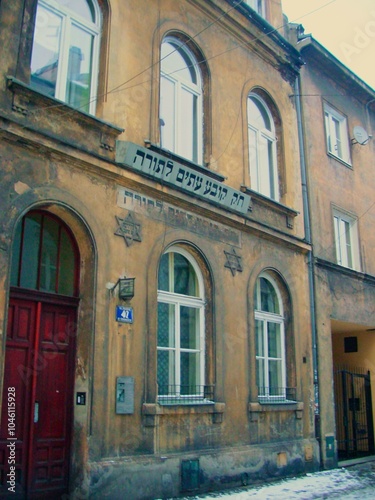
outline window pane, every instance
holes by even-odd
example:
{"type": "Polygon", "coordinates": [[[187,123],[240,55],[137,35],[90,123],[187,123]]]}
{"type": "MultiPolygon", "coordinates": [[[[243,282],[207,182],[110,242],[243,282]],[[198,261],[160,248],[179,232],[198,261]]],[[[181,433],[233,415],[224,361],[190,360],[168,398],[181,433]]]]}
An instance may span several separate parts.
{"type": "Polygon", "coordinates": [[[281,348],[281,343],[280,324],[268,322],[267,326],[268,328],[268,356],[274,358],[281,358],[282,353],[281,348]]]}
{"type": "Polygon", "coordinates": [[[258,320],[257,319],[255,323],[256,327],[256,355],[259,356],[264,356],[264,344],[263,325],[263,321],[258,320]]]}
{"type": "Polygon", "coordinates": [[[158,302],[158,347],[175,347],[175,304],[170,304],[158,302]]]}
{"type": "Polygon", "coordinates": [[[31,84],[48,95],[55,96],[58,70],[58,63],[60,55],[60,50],[62,22],[61,17],[38,5],[36,19],[31,66],[31,84]]]}
{"type": "Polygon", "coordinates": [[[270,158],[269,142],[267,138],[260,134],[259,140],[259,144],[258,155],[259,161],[258,172],[259,178],[258,182],[259,186],[259,192],[268,197],[271,197],[271,191],[270,187],[271,183],[270,178],[270,172],[272,176],[272,149],[271,152],[271,156],[270,158]]]}
{"type": "Polygon", "coordinates": [[[41,215],[36,214],[25,217],[24,224],[24,230],[22,254],[20,287],[36,289],[37,288],[38,268],[38,262],[40,242],[41,220],[41,215]]]}
{"type": "Polygon", "coordinates": [[[258,155],[257,134],[255,130],[249,128],[248,134],[249,138],[249,161],[250,165],[251,185],[252,189],[259,191],[259,185],[258,162],[258,155]]]}
{"type": "Polygon", "coordinates": [[[162,59],[161,64],[163,73],[170,75],[174,78],[179,80],[181,79],[189,82],[196,83],[197,81],[195,69],[190,59],[184,50],[177,45],[167,42],[163,42],[161,49],[161,57],[162,59]]]}
{"type": "Polygon", "coordinates": [[[160,122],[161,144],[162,147],[171,151],[175,152],[175,111],[175,83],[162,76],[161,80],[160,99],[160,122]]]}
{"type": "Polygon", "coordinates": [[[94,9],[91,2],[84,0],[57,0],[57,3],[64,7],[69,9],[75,12],[75,13],[89,21],[95,22],[94,9]]]}
{"type": "Polygon", "coordinates": [[[59,265],[59,270],[58,274],[59,276],[58,293],[71,296],[74,295],[75,261],[75,255],[72,243],[66,231],[62,227],[61,234],[60,246],[59,265]]]}
{"type": "Polygon", "coordinates": [[[174,292],[180,294],[192,296],[198,296],[198,287],[196,275],[194,269],[188,260],[180,254],[176,253],[174,255],[174,292]]]}
{"type": "Polygon", "coordinates": [[[341,253],[340,236],[340,223],[339,218],[335,216],[334,219],[334,230],[336,249],[336,259],[338,264],[341,265],[342,263],[341,253]]]}
{"type": "Polygon", "coordinates": [[[200,385],[199,370],[199,353],[193,353],[181,352],[181,394],[196,394],[198,389],[195,386],[200,385]]]}
{"type": "Polygon", "coordinates": [[[350,224],[348,221],[343,221],[344,230],[343,241],[345,241],[345,251],[347,263],[348,268],[353,268],[352,250],[351,245],[350,224]]]}
{"type": "Polygon", "coordinates": [[[160,290],[169,291],[169,260],[170,254],[163,254],[160,261],[158,279],[158,289],[160,290]]]}
{"type": "Polygon", "coordinates": [[[200,310],[198,309],[184,306],[180,306],[180,345],[182,349],[200,349],[199,328],[199,316],[200,310]]]}
{"type": "Polygon", "coordinates": [[[269,381],[270,395],[282,395],[282,364],[281,360],[279,361],[270,360],[268,364],[269,374],[269,381]]]}
{"type": "Polygon", "coordinates": [[[188,159],[193,160],[194,154],[194,139],[194,131],[196,128],[196,124],[194,120],[194,107],[195,97],[192,93],[185,89],[181,89],[180,110],[180,114],[181,118],[180,123],[180,128],[178,134],[178,142],[179,144],[178,153],[188,159]]]}
{"type": "Polygon", "coordinates": [[[264,359],[257,359],[256,362],[257,370],[256,377],[256,381],[258,388],[258,394],[260,395],[264,395],[264,390],[266,385],[265,378],[265,370],[264,366],[265,362],[264,359]]]}
{"type": "Polygon", "coordinates": [[[258,129],[264,129],[271,130],[271,125],[268,114],[264,108],[259,101],[255,98],[249,96],[248,103],[248,121],[258,129]]]}
{"type": "Polygon", "coordinates": [[[335,137],[335,143],[336,141],[335,148],[335,153],[338,157],[342,158],[343,156],[342,151],[341,136],[340,127],[340,123],[336,118],[332,117],[333,125],[334,125],[335,137]]]}
{"type": "Polygon", "coordinates": [[[68,72],[67,76],[66,93],[66,101],[73,106],[87,112],[89,111],[90,98],[91,92],[92,53],[93,41],[93,36],[86,32],[82,29],[72,25],[71,32],[71,44],[69,50],[68,72]]]}
{"type": "Polygon", "coordinates": [[[157,352],[158,372],[157,376],[158,390],[158,395],[175,394],[176,390],[175,373],[175,352],[166,350],[158,350],[157,352]]]}
{"type": "Polygon", "coordinates": [[[43,229],[42,248],[41,258],[40,281],[39,289],[49,292],[56,292],[57,261],[58,251],[58,239],[59,227],[55,220],[44,217],[43,229]]]}
{"type": "Polygon", "coordinates": [[[280,313],[278,299],[274,288],[268,280],[264,278],[260,278],[261,296],[261,310],[267,312],[279,314],[280,313]]]}
{"type": "Polygon", "coordinates": [[[325,125],[326,131],[327,147],[329,152],[332,152],[331,131],[330,133],[330,117],[328,113],[326,111],[325,114],[325,125]]]}
{"type": "Polygon", "coordinates": [[[192,161],[198,163],[199,161],[198,146],[198,98],[194,94],[193,98],[192,121],[192,161]]]}
{"type": "Polygon", "coordinates": [[[275,199],[275,188],[274,169],[274,165],[273,142],[269,140],[267,140],[267,147],[268,169],[268,182],[269,196],[273,199],[275,199]]]}

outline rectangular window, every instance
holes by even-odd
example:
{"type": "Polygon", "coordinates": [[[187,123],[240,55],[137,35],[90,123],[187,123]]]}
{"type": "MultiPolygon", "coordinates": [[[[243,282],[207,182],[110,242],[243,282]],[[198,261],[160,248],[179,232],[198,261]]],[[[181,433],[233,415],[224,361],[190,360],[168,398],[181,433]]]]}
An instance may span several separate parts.
{"type": "Polygon", "coordinates": [[[356,270],[360,270],[359,255],[359,247],[357,223],[356,219],[345,214],[339,212],[335,209],[333,218],[334,226],[334,233],[336,253],[336,260],[339,265],[356,270]]]}
{"type": "Polygon", "coordinates": [[[347,121],[346,117],[338,112],[327,104],[324,104],[325,128],[327,148],[328,153],[329,153],[340,159],[350,165],[351,163],[348,132],[347,121]]]}

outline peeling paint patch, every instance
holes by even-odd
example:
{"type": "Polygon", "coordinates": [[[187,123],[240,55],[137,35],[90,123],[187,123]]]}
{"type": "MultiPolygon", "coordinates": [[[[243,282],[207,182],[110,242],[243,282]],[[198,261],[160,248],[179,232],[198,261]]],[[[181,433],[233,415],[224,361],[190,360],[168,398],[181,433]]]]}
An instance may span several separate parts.
{"type": "Polygon", "coordinates": [[[30,186],[20,181],[18,181],[18,182],[14,184],[14,189],[16,193],[20,195],[24,193],[29,190],[30,190],[30,186]]]}

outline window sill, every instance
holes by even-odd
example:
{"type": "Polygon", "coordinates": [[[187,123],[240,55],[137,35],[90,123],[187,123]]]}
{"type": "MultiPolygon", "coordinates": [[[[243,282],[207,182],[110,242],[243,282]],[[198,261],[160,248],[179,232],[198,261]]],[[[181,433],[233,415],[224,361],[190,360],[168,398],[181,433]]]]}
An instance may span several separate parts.
{"type": "Polygon", "coordinates": [[[225,403],[214,402],[206,400],[202,400],[202,402],[188,403],[179,403],[166,405],[158,403],[155,404],[151,403],[144,403],[142,406],[142,414],[144,418],[144,425],[147,427],[154,427],[158,425],[159,417],[170,415],[181,415],[204,414],[211,414],[213,419],[213,423],[221,423],[222,421],[225,410],[225,403]]]}
{"type": "Polygon", "coordinates": [[[169,399],[166,401],[164,401],[163,398],[159,398],[158,401],[159,406],[167,407],[168,406],[194,406],[199,405],[197,406],[206,405],[214,405],[215,403],[216,402],[206,399],[198,399],[198,398],[194,401],[190,399],[189,400],[185,400],[182,398],[175,397],[177,398],[166,397],[169,399]]]}
{"type": "Polygon", "coordinates": [[[256,217],[256,220],[266,223],[276,228],[281,229],[285,227],[289,229],[294,229],[294,220],[299,214],[299,212],[279,202],[265,196],[255,191],[244,185],[242,185],[240,189],[243,193],[250,195],[252,200],[251,211],[250,213],[256,217]]]}
{"type": "Polygon", "coordinates": [[[330,270],[349,277],[359,280],[367,281],[373,283],[375,282],[374,277],[362,272],[362,271],[349,268],[340,265],[334,262],[329,261],[316,257],[315,260],[316,265],[330,270]]]}
{"type": "Polygon", "coordinates": [[[328,151],[327,152],[327,156],[337,161],[345,166],[350,169],[353,170],[353,168],[352,164],[347,162],[341,158],[332,153],[328,151]]]}
{"type": "Polygon", "coordinates": [[[260,396],[258,401],[260,405],[290,405],[297,404],[297,401],[293,400],[283,399],[285,400],[277,400],[277,401],[270,399],[264,398],[260,398],[260,396]]]}
{"type": "Polygon", "coordinates": [[[250,402],[248,406],[248,410],[250,414],[250,418],[252,422],[258,422],[260,416],[270,412],[295,411],[295,419],[301,419],[303,414],[304,407],[304,403],[295,401],[288,400],[282,401],[272,401],[269,400],[261,402],[250,402]]]}
{"type": "Polygon", "coordinates": [[[114,160],[116,139],[125,130],[85,112],[75,108],[53,97],[49,96],[12,76],[7,76],[7,87],[13,93],[12,110],[23,118],[23,124],[34,130],[60,142],[102,158],[114,160]]]}

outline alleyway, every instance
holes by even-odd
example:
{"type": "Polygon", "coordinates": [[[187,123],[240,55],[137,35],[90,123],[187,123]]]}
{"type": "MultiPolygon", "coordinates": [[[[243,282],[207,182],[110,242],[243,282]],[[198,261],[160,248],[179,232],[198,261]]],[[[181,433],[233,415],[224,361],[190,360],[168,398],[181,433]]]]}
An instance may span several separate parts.
{"type": "Polygon", "coordinates": [[[306,476],[279,481],[263,486],[240,488],[224,492],[218,492],[201,496],[195,496],[194,499],[204,499],[217,498],[241,500],[255,499],[260,500],[311,500],[320,499],[375,500],[375,456],[372,459],[365,462],[339,468],[332,470],[308,474],[306,476]]]}

